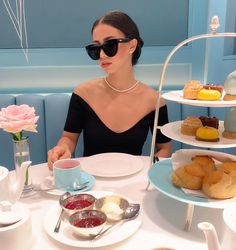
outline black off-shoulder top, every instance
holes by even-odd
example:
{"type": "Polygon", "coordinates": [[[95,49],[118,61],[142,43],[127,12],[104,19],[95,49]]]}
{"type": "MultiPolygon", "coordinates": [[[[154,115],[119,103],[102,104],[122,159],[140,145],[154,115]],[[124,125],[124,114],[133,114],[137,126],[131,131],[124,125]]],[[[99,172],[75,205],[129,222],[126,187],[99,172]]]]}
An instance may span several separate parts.
{"type": "MultiPolygon", "coordinates": [[[[89,105],[86,101],[77,94],[73,93],[71,98],[66,121],[64,128],[65,131],[73,133],[81,133],[83,130],[84,146],[84,156],[88,156],[101,153],[110,152],[115,152],[126,153],[136,155],[141,155],[143,146],[147,136],[149,129],[153,130],[153,125],[154,121],[155,111],[153,111],[146,115],[133,126],[129,129],[121,133],[117,133],[108,128],[100,119],[95,112],[89,105]]],[[[160,108],[159,113],[159,119],[158,125],[161,126],[169,122],[168,121],[167,106],[165,105],[160,108]]],[[[158,128],[156,139],[156,143],[165,143],[170,141],[170,139],[162,134],[158,128]]]]}

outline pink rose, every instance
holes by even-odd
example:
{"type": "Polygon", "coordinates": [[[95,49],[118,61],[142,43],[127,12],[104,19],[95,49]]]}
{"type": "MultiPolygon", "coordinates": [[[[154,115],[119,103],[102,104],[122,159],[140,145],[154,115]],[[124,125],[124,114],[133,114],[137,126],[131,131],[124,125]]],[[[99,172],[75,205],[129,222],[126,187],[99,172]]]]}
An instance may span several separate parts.
{"type": "Polygon", "coordinates": [[[30,107],[25,104],[21,104],[23,105],[11,105],[6,108],[2,108],[0,112],[0,128],[7,132],[15,134],[16,133],[22,132],[23,130],[26,131],[37,132],[36,127],[36,123],[39,117],[35,115],[35,111],[34,107],[30,107]]]}

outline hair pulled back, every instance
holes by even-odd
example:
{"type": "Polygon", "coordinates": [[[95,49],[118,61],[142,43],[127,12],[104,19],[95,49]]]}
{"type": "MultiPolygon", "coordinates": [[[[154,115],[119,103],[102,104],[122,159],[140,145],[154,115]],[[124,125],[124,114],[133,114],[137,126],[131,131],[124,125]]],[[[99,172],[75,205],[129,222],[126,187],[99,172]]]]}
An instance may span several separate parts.
{"type": "Polygon", "coordinates": [[[140,36],[138,28],[134,21],[126,14],[122,12],[118,11],[113,11],[107,13],[103,16],[96,20],[93,25],[92,28],[91,32],[93,33],[94,28],[99,24],[101,23],[109,25],[119,30],[123,33],[124,33],[125,37],[132,39],[137,39],[137,46],[133,54],[132,59],[132,65],[135,65],[138,61],[139,58],[141,54],[141,50],[143,46],[144,42],[140,36]]]}

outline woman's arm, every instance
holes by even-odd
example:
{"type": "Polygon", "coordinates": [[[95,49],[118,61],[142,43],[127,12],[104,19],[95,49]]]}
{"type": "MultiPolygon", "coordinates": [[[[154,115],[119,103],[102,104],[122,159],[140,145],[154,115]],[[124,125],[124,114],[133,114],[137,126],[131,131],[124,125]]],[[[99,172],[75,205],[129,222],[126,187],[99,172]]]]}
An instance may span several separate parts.
{"type": "Polygon", "coordinates": [[[170,142],[165,143],[157,144],[156,147],[157,151],[156,156],[159,158],[167,158],[171,156],[172,152],[172,143],[170,142]]]}
{"type": "MultiPolygon", "coordinates": [[[[160,129],[157,129],[156,140],[156,154],[155,154],[159,159],[160,157],[165,158],[170,157],[172,153],[172,144],[170,139],[163,134],[161,133],[160,129]]],[[[162,126],[168,123],[169,121],[168,116],[168,112],[166,104],[165,104],[163,99],[161,97],[161,105],[159,111],[158,125],[161,126],[162,126]]]]}

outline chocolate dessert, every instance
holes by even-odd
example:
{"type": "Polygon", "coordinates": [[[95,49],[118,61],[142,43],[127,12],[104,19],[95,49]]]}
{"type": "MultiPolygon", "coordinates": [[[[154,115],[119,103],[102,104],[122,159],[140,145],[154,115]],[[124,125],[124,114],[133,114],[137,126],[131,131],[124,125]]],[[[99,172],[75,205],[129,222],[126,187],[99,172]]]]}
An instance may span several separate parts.
{"type": "Polygon", "coordinates": [[[202,88],[216,90],[220,92],[221,94],[222,95],[224,88],[222,85],[212,84],[206,84],[202,86],[204,87],[202,88]]]}
{"type": "Polygon", "coordinates": [[[218,129],[219,125],[219,119],[213,116],[212,117],[210,116],[200,116],[199,118],[201,121],[203,125],[204,126],[213,127],[217,129],[218,129]]]}

